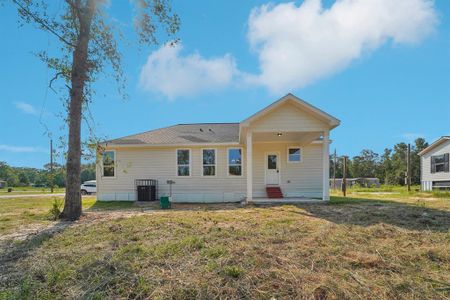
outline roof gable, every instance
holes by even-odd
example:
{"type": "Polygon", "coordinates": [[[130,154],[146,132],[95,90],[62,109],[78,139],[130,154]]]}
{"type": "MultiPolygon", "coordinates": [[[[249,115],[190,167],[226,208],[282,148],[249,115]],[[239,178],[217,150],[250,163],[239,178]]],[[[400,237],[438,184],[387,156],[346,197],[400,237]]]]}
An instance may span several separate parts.
{"type": "Polygon", "coordinates": [[[320,120],[324,122],[330,126],[330,130],[336,127],[340,124],[340,120],[323,111],[316,107],[297,97],[290,93],[285,96],[261,110],[246,119],[241,122],[241,126],[248,126],[252,123],[287,103],[291,103],[296,106],[301,110],[306,112],[315,118],[320,120]]]}
{"type": "Polygon", "coordinates": [[[427,153],[435,149],[441,145],[449,141],[450,141],[450,136],[443,136],[433,143],[431,145],[420,152],[417,154],[420,156],[422,156],[427,153]]]}

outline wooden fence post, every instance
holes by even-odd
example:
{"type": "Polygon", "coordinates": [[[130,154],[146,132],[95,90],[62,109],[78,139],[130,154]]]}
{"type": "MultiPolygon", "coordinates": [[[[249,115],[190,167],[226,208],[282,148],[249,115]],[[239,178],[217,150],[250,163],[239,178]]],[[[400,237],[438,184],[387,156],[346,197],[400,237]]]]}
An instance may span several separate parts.
{"type": "Polygon", "coordinates": [[[342,184],[342,188],[343,196],[346,197],[347,187],[347,181],[346,183],[347,175],[347,156],[343,156],[343,173],[342,184]]]}

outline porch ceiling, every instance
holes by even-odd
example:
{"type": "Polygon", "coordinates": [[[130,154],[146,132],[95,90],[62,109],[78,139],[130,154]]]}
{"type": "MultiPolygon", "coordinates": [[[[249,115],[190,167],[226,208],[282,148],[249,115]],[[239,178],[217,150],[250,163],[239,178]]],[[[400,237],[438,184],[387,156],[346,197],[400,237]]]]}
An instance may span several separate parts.
{"type": "Polygon", "coordinates": [[[321,137],[322,132],[280,132],[282,136],[278,136],[279,132],[253,132],[253,143],[262,142],[289,142],[297,144],[305,145],[310,143],[315,140],[321,137]]]}

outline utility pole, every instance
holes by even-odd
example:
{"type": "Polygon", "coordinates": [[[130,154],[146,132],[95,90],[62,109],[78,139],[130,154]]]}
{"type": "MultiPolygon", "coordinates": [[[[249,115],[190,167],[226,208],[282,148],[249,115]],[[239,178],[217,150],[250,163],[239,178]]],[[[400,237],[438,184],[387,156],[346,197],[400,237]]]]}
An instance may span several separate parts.
{"type": "Polygon", "coordinates": [[[55,192],[54,191],[54,182],[53,165],[53,147],[52,138],[50,141],[50,183],[51,193],[55,192]]]}
{"type": "Polygon", "coordinates": [[[333,173],[333,189],[336,189],[336,168],[337,164],[336,162],[337,156],[336,149],[335,147],[334,154],[334,160],[333,164],[334,162],[333,173]]]}
{"type": "Polygon", "coordinates": [[[412,145],[408,144],[407,153],[407,166],[406,179],[407,189],[409,193],[411,190],[411,146],[412,145]]]}
{"type": "Polygon", "coordinates": [[[343,196],[346,197],[347,185],[346,181],[347,177],[347,156],[343,156],[343,173],[342,184],[342,188],[343,196]]]}

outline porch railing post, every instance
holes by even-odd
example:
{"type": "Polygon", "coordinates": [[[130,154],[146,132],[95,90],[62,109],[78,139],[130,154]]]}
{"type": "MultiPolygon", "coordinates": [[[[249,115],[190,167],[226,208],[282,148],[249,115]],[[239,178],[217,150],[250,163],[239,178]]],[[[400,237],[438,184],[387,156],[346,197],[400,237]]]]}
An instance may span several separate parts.
{"type": "Polygon", "coordinates": [[[323,200],[326,201],[330,200],[329,189],[329,131],[324,131],[323,136],[323,188],[323,200]]]}
{"type": "Polygon", "coordinates": [[[246,141],[246,158],[247,166],[246,164],[247,178],[247,186],[246,203],[247,203],[252,200],[252,190],[253,192],[252,183],[253,176],[252,173],[253,169],[252,168],[252,158],[253,154],[252,145],[252,133],[250,130],[247,132],[246,141]]]}

